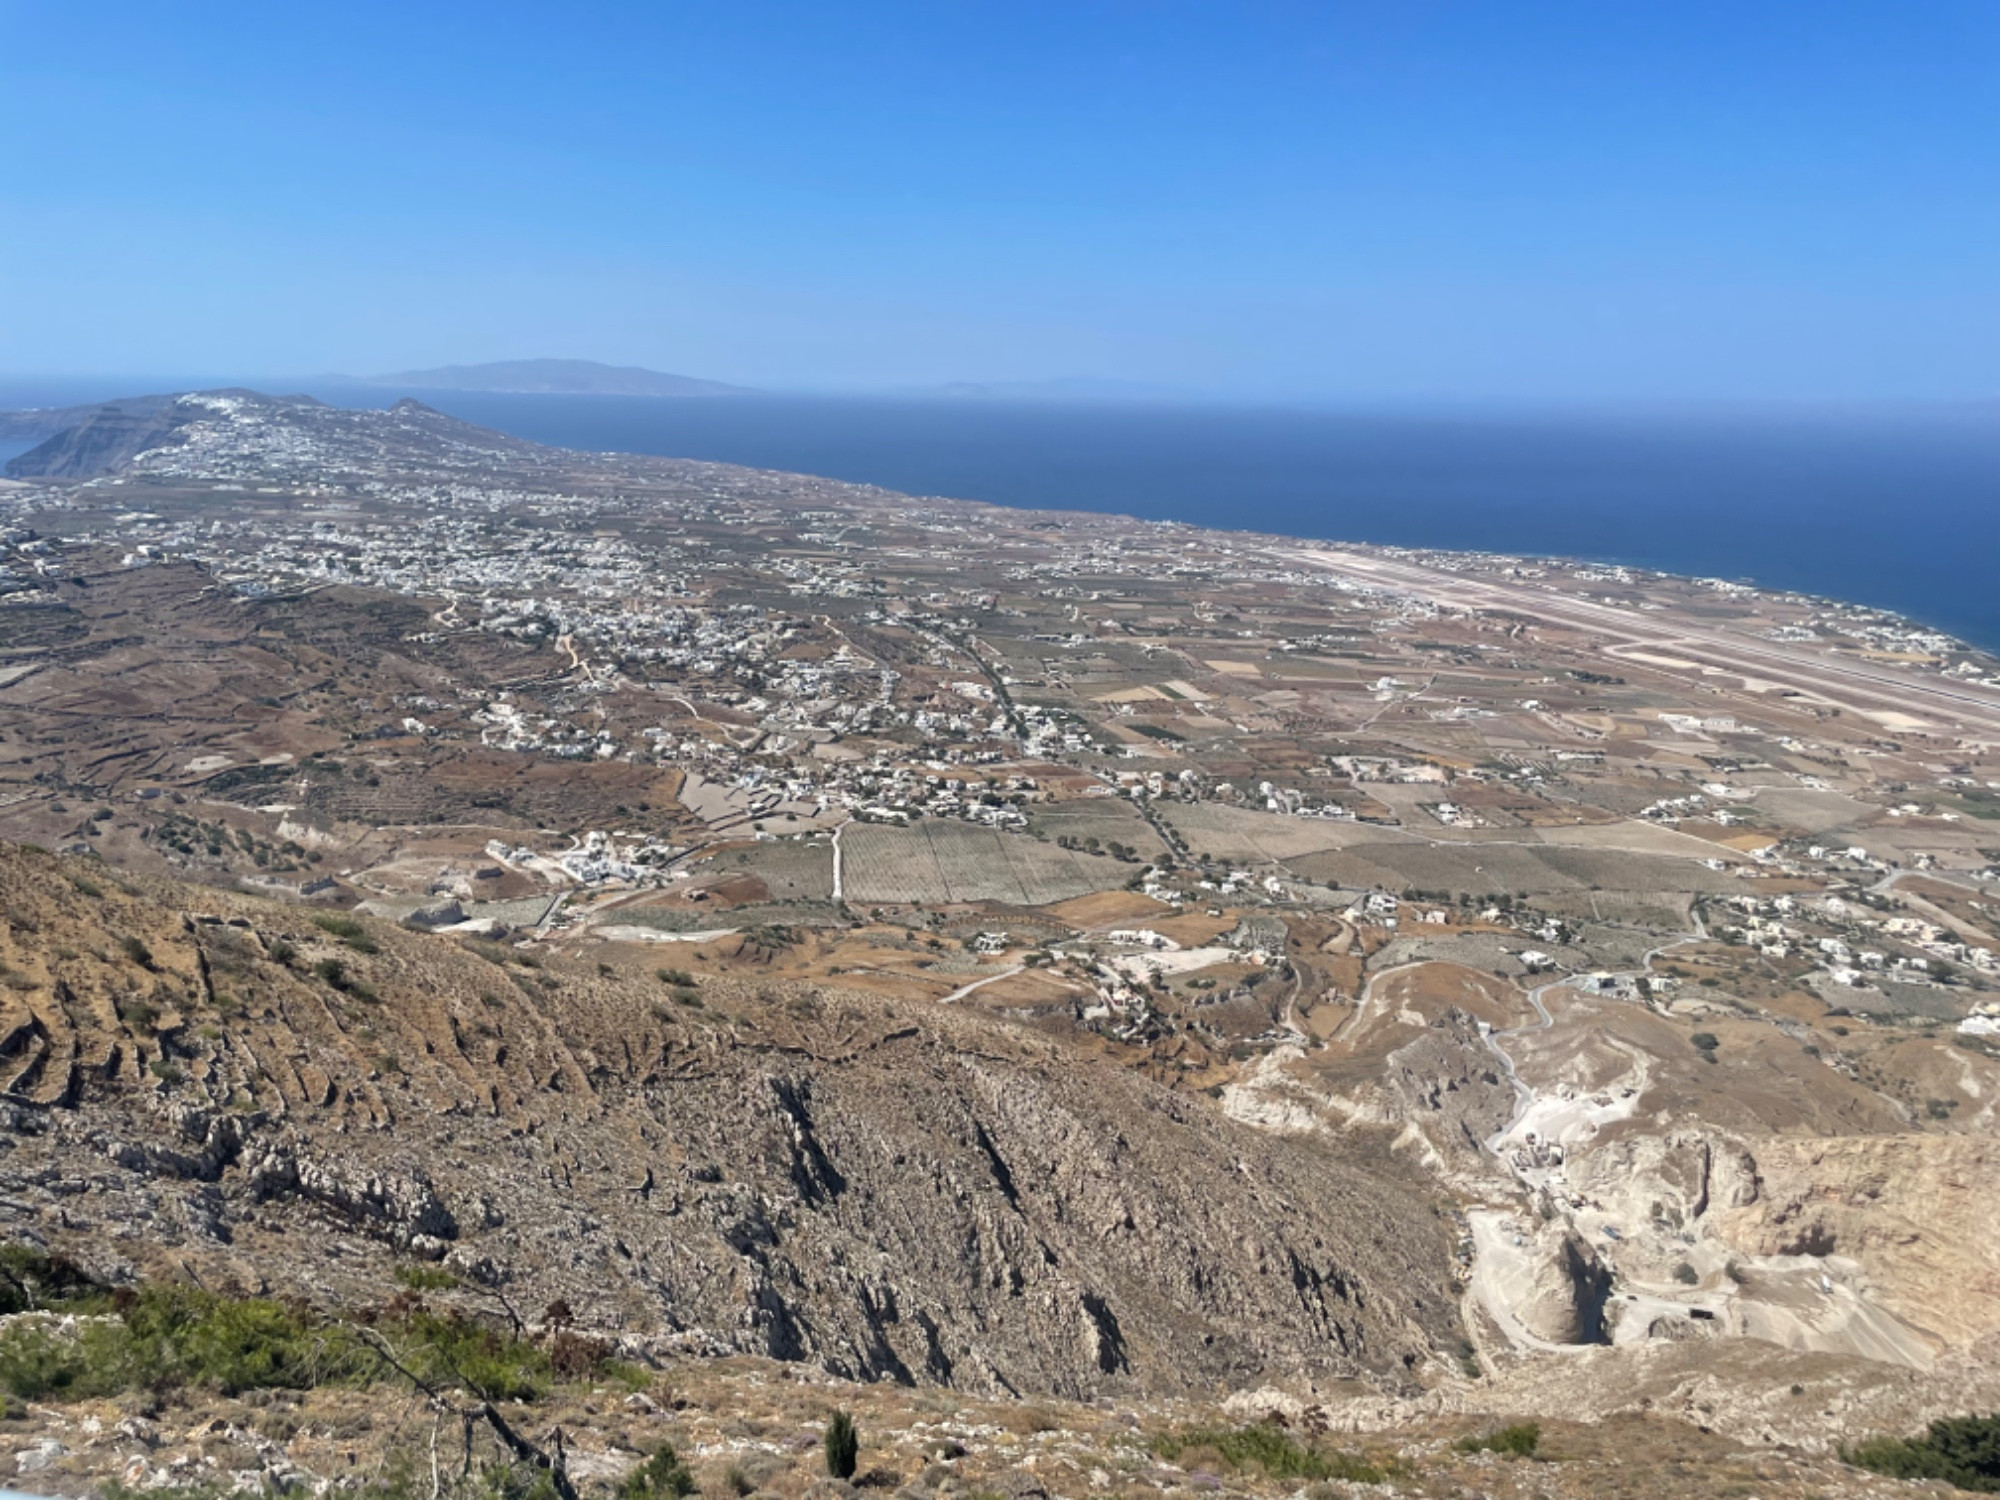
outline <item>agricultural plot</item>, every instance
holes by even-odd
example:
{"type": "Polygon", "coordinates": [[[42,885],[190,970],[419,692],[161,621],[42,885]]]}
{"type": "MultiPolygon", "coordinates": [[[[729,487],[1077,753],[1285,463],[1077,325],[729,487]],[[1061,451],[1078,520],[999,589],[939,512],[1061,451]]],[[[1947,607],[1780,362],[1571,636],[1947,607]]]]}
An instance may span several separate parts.
{"type": "Polygon", "coordinates": [[[1541,846],[1525,844],[1428,845],[1430,844],[1371,844],[1351,852],[1401,874],[1415,889],[1487,896],[1578,889],[1589,883],[1559,872],[1545,862],[1541,846]]]}
{"type": "MultiPolygon", "coordinates": [[[[1707,893],[1740,891],[1742,884],[1729,870],[1713,870],[1694,860],[1606,849],[1544,848],[1540,857],[1553,869],[1572,878],[1585,887],[1610,891],[1675,891],[1707,893]]],[[[1714,850],[1715,854],[1728,858],[1728,850],[1714,850]]]]}
{"type": "Polygon", "coordinates": [[[1834,791],[1784,787],[1761,788],[1752,806],[1768,814],[1778,823],[1812,834],[1861,825],[1880,811],[1877,807],[1834,791]]]}
{"type": "Polygon", "coordinates": [[[1379,889],[1399,893],[1408,891],[1414,884],[1405,873],[1350,851],[1328,850],[1291,858],[1286,862],[1288,868],[1298,877],[1324,886],[1347,890],[1364,890],[1379,889]]]}
{"type": "Polygon", "coordinates": [[[792,842],[788,841],[726,851],[716,856],[711,865],[716,870],[739,869],[763,881],[773,901],[830,901],[833,892],[831,843],[824,842],[792,842]]]}
{"type": "Polygon", "coordinates": [[[1710,857],[1739,858],[1734,852],[1680,830],[1639,821],[1628,821],[1614,824],[1543,828],[1540,832],[1541,841],[1551,846],[1659,855],[1694,860],[1710,857]]]}
{"type": "Polygon", "coordinates": [[[1901,982],[1872,976],[1865,988],[1848,988],[1835,985],[1817,974],[1808,980],[1809,987],[1825,1001],[1863,1015],[1938,1021],[1957,1020],[1965,1011],[1965,999],[1945,988],[1901,982]]]}
{"type": "Polygon", "coordinates": [[[1126,845],[1144,859],[1154,859],[1166,853],[1163,842],[1137,810],[1120,798],[1084,798],[1038,806],[1030,815],[1030,828],[1034,834],[1054,840],[1066,837],[1079,844],[1094,839],[1105,848],[1114,843],[1126,845]]]}
{"type": "Polygon", "coordinates": [[[1236,861],[1268,862],[1289,860],[1315,853],[1383,839],[1382,828],[1334,819],[1303,818],[1239,808],[1216,803],[1160,803],[1158,811],[1198,853],[1236,861]]]}
{"type": "Polygon", "coordinates": [[[1440,935],[1427,934],[1418,926],[1391,941],[1374,960],[1378,972],[1411,962],[1441,962],[1495,974],[1519,975],[1525,972],[1516,955],[1523,944],[1516,935],[1485,932],[1447,932],[1440,935]]]}
{"type": "Polygon", "coordinates": [[[1559,892],[1535,896],[1532,906],[1551,915],[1577,920],[1636,925],[1666,933],[1691,927],[1692,896],[1687,892],[1663,891],[1604,891],[1559,892]]]}
{"type": "Polygon", "coordinates": [[[1732,891],[1740,885],[1727,871],[1714,871],[1693,860],[1613,850],[1498,843],[1434,845],[1411,842],[1380,842],[1293,859],[1290,866],[1307,878],[1354,887],[1380,886],[1396,891],[1421,890],[1482,897],[1592,891],[1649,893],[1732,891]]]}
{"type": "Polygon", "coordinates": [[[953,823],[929,822],[908,829],[854,825],[843,834],[843,889],[850,902],[923,902],[929,904],[992,902],[1039,906],[1122,885],[1132,868],[1113,860],[1070,851],[1025,836],[953,823]]]}

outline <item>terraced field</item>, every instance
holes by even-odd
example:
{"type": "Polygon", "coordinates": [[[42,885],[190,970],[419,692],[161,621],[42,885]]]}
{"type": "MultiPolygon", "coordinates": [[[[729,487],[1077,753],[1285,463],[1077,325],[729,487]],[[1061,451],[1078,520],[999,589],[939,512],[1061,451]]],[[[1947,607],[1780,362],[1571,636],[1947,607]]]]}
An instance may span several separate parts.
{"type": "Polygon", "coordinates": [[[1321,851],[1343,848],[1361,842],[1384,840],[1385,832],[1381,827],[1338,820],[1294,817],[1208,802],[1186,803],[1160,803],[1159,812],[1197,852],[1235,861],[1265,862],[1286,860],[1321,851]]]}
{"type": "Polygon", "coordinates": [[[856,903],[921,902],[928,904],[992,901],[1035,907],[1123,885],[1136,867],[1115,860],[1062,849],[1026,836],[954,823],[928,822],[908,829],[853,825],[843,835],[843,887],[847,899],[856,903]]]}

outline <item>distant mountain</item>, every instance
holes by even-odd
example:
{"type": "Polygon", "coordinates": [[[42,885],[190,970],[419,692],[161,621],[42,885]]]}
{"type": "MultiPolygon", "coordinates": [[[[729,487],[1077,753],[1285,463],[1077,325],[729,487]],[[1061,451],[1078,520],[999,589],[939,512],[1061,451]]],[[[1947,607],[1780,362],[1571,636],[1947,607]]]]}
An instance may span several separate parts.
{"type": "Polygon", "coordinates": [[[369,377],[372,385],[404,388],[509,393],[691,397],[751,394],[747,388],[636,367],[617,367],[586,360],[560,359],[533,359],[450,366],[369,377]]]}

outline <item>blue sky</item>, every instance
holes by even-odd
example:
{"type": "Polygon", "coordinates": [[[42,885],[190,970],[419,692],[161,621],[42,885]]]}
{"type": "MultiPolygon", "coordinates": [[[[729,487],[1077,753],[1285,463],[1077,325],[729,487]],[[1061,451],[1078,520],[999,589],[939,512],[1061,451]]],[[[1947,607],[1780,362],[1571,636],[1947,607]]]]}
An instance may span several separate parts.
{"type": "Polygon", "coordinates": [[[432,4],[0,3],[0,374],[361,372],[540,354],[601,358],[784,389],[1092,376],[1248,396],[1353,400],[1952,399],[2000,394],[2000,6],[1991,1],[1381,0],[1369,4],[995,3],[432,4]]]}

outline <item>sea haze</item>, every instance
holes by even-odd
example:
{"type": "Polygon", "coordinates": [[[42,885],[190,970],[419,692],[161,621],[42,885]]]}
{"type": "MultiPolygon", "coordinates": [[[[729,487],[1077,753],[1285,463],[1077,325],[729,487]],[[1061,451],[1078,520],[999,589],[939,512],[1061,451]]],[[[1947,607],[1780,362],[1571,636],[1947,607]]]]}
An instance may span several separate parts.
{"type": "Polygon", "coordinates": [[[1327,539],[1584,557],[1813,592],[1888,607],[2000,651],[2000,407],[1897,411],[1473,417],[1128,405],[768,397],[689,400],[422,392],[421,399],[463,418],[558,446],[674,455],[865,481],[900,490],[1030,507],[1075,508],[1327,539]]]}

